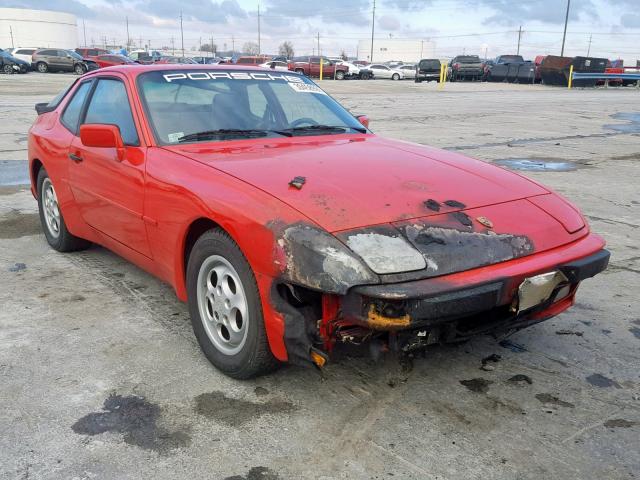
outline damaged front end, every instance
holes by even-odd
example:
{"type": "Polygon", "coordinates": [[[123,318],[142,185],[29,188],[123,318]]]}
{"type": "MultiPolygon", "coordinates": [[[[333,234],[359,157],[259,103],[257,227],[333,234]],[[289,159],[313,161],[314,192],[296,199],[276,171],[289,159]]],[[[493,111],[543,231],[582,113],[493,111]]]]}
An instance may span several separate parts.
{"type": "Polygon", "coordinates": [[[579,282],[602,271],[607,265],[609,254],[603,247],[602,240],[586,231],[569,233],[560,222],[549,222],[545,212],[525,200],[492,207],[462,211],[459,205],[451,206],[452,211],[437,212],[431,216],[331,234],[311,224],[273,225],[277,240],[275,261],[281,272],[271,288],[271,303],[284,320],[284,341],[290,363],[324,366],[336,343],[361,344],[375,339],[377,345],[407,353],[435,343],[460,342],[477,335],[509,333],[558,314],[572,304],[579,282]],[[524,227],[518,224],[518,211],[526,210],[528,222],[524,227]],[[581,259],[562,262],[554,249],[566,249],[565,259],[581,259]]]}

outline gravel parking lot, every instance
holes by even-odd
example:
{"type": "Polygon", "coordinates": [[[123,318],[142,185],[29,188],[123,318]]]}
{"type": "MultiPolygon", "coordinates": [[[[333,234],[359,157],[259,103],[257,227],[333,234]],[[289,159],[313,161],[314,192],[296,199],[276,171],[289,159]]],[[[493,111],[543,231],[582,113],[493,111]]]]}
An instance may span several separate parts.
{"type": "Polygon", "coordinates": [[[34,199],[25,185],[27,131],[36,114],[32,105],[49,99],[76,77],[68,74],[32,74],[0,77],[0,419],[0,478],[33,479],[229,479],[364,478],[467,479],[631,479],[640,477],[640,189],[640,92],[634,88],[575,90],[530,85],[454,83],[439,91],[436,84],[384,81],[323,81],[321,85],[356,114],[367,113],[377,134],[454,150],[491,162],[526,169],[520,172],[555,189],[575,202],[609,243],[613,261],[607,271],[582,285],[575,308],[552,320],[516,334],[502,343],[483,337],[461,346],[433,347],[409,369],[391,357],[374,364],[363,351],[347,351],[322,373],[290,366],[253,381],[236,382],[215,371],[200,352],[190,327],[187,310],[169,287],[99,246],[74,254],[59,254],[50,249],[41,233],[34,199]]]}

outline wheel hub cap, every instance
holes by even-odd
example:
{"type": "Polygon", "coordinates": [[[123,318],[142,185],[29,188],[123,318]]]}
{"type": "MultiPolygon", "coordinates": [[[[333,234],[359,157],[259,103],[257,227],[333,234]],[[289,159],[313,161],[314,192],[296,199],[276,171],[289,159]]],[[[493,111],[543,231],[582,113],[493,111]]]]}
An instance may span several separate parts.
{"type": "Polygon", "coordinates": [[[207,335],[218,350],[225,355],[232,355],[241,350],[245,343],[248,330],[248,305],[243,286],[235,269],[226,259],[220,256],[215,255],[207,258],[203,263],[199,272],[197,298],[200,316],[207,335]]]}
{"type": "Polygon", "coordinates": [[[49,232],[54,238],[58,238],[60,234],[60,227],[61,223],[60,212],[56,192],[49,178],[46,178],[43,182],[42,188],[43,194],[42,204],[44,216],[47,228],[49,232]]]}

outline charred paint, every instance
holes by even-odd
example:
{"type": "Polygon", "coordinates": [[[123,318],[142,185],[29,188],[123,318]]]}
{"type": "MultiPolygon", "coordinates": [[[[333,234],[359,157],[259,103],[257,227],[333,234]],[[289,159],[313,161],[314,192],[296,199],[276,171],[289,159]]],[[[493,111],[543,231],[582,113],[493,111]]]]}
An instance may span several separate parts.
{"type": "Polygon", "coordinates": [[[467,227],[471,227],[473,226],[473,222],[469,216],[466,213],[459,211],[458,212],[454,212],[451,214],[452,218],[453,218],[459,222],[464,226],[467,227]]]}
{"type": "Polygon", "coordinates": [[[463,231],[453,228],[418,223],[403,226],[403,230],[406,237],[423,255],[427,262],[427,273],[426,277],[457,272],[505,261],[531,254],[535,249],[528,237],[508,234],[497,234],[493,232],[485,232],[463,231]]]}
{"type": "MultiPolygon", "coordinates": [[[[372,272],[337,239],[323,230],[311,225],[299,223],[284,228],[277,243],[282,252],[286,263],[283,267],[283,277],[291,282],[325,292],[345,294],[349,288],[356,285],[380,283],[378,277],[372,272]]],[[[276,254],[276,258],[281,257],[276,254]]]]}
{"type": "Polygon", "coordinates": [[[462,209],[466,208],[466,205],[456,200],[447,200],[443,203],[448,206],[453,208],[457,208],[462,209]]]}
{"type": "Polygon", "coordinates": [[[437,201],[433,199],[429,199],[424,202],[423,203],[424,206],[430,210],[437,212],[439,212],[441,208],[441,204],[437,201]]]}

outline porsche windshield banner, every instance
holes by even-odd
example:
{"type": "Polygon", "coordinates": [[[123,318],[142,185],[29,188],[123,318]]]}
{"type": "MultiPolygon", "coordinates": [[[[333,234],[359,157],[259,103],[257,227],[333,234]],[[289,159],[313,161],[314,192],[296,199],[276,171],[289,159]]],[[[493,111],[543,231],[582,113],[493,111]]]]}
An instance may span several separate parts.
{"type": "Polygon", "coordinates": [[[168,82],[183,80],[203,81],[224,79],[225,80],[242,80],[285,81],[289,83],[305,83],[302,77],[295,75],[291,75],[263,72],[209,71],[197,71],[199,72],[172,73],[163,75],[164,79],[168,82]]]}

